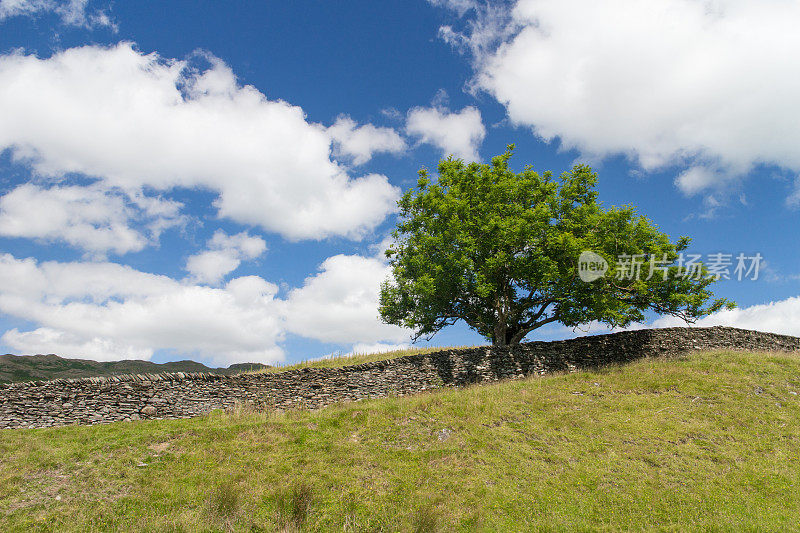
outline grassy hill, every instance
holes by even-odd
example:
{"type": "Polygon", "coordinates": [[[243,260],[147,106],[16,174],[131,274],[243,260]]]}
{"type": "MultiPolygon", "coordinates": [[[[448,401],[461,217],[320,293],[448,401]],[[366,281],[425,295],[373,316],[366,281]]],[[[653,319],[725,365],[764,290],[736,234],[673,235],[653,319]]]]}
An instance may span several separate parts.
{"type": "Polygon", "coordinates": [[[341,405],[317,411],[289,411],[281,413],[217,412],[202,418],[32,430],[0,430],[0,530],[93,531],[126,530],[159,531],[412,531],[648,530],[798,531],[800,491],[800,356],[787,354],[706,352],[675,359],[646,360],[600,371],[559,375],[341,405]]]}
{"type": "Polygon", "coordinates": [[[265,368],[265,366],[257,363],[249,363],[232,365],[228,368],[210,368],[200,363],[189,360],[159,364],[142,360],[129,360],[106,362],[99,362],[91,360],[62,358],[54,354],[18,356],[8,354],[0,356],[0,383],[40,380],[49,380],[61,378],[77,378],[126,374],[136,374],[170,372],[207,372],[223,374],[229,374],[265,368]]]}

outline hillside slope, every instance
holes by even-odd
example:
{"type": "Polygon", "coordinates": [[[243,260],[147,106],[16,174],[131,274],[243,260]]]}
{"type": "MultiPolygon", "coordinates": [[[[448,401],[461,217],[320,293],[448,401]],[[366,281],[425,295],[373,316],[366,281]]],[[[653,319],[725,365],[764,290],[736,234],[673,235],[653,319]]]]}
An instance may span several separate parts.
{"type": "Polygon", "coordinates": [[[508,531],[597,529],[612,530],[796,530],[800,506],[800,357],[796,354],[753,354],[737,352],[703,352],[676,359],[652,359],[598,371],[556,375],[333,406],[319,411],[289,411],[281,413],[216,412],[200,418],[0,432],[0,530],[102,531],[117,530],[170,531],[273,531],[277,529],[313,531],[508,531]]]}
{"type": "Polygon", "coordinates": [[[16,382],[65,378],[77,378],[129,374],[172,372],[208,372],[222,374],[232,374],[244,371],[266,369],[266,365],[251,363],[232,365],[228,368],[210,368],[200,363],[188,360],[160,364],[142,360],[129,360],[106,362],[100,362],[91,360],[63,358],[53,354],[20,356],[8,354],[0,356],[0,382],[16,382]]]}

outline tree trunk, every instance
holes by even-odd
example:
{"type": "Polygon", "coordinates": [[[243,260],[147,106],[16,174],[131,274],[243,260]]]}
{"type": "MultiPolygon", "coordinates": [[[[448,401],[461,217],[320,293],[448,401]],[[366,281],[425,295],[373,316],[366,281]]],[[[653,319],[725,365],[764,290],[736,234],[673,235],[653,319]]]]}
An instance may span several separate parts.
{"type": "Polygon", "coordinates": [[[505,324],[497,323],[494,328],[494,333],[492,339],[493,346],[505,346],[513,344],[519,344],[519,339],[515,341],[516,333],[518,330],[515,328],[508,328],[505,324]]]}
{"type": "Polygon", "coordinates": [[[502,297],[498,296],[495,302],[495,322],[492,342],[494,346],[506,346],[508,339],[506,322],[505,303],[502,297]]]}
{"type": "Polygon", "coordinates": [[[494,331],[492,339],[492,344],[495,346],[506,346],[508,338],[507,335],[507,329],[504,323],[497,322],[494,327],[494,331]]]}

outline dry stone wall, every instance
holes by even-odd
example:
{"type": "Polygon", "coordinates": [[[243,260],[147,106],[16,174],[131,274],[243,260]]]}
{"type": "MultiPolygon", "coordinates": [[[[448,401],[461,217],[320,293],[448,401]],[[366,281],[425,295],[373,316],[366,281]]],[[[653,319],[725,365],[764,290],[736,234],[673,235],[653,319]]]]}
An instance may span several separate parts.
{"type": "Polygon", "coordinates": [[[643,358],[676,355],[694,350],[721,349],[785,351],[800,351],[800,338],[724,327],[707,328],[671,328],[631,331],[552,342],[531,342],[511,347],[479,347],[405,356],[395,359],[330,369],[323,368],[228,376],[200,373],[180,373],[55,380],[0,385],[0,428],[30,428],[77,424],[90,424],[143,419],[188,418],[238,405],[251,405],[258,409],[318,408],[337,402],[415,393],[445,386],[456,386],[565,371],[572,371],[628,362],[643,358]]]}

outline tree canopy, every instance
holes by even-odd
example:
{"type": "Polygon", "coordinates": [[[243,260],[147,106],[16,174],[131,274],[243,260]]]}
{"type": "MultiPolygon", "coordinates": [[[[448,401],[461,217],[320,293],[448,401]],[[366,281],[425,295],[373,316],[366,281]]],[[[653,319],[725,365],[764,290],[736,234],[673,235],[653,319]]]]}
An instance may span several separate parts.
{"type": "Polygon", "coordinates": [[[438,180],[432,180],[426,169],[420,169],[417,186],[406,192],[398,202],[400,220],[393,234],[395,242],[386,251],[394,277],[381,285],[380,316],[385,322],[414,329],[416,337],[429,336],[460,320],[497,345],[517,344],[535,328],[555,322],[574,327],[595,321],[619,328],[644,319],[647,311],[676,316],[689,322],[733,303],[713,298],[709,287],[715,280],[703,263],[681,264],[690,239],[684,236],[674,242],[632,206],[604,208],[597,200],[597,175],[587,165],[577,165],[556,180],[549,171],[539,174],[528,165],[518,174],[508,169],[514,146],[510,145],[505,153],[491,159],[491,164],[467,163],[451,157],[438,162],[438,180]],[[579,258],[584,262],[584,276],[579,273],[579,258]]]}

